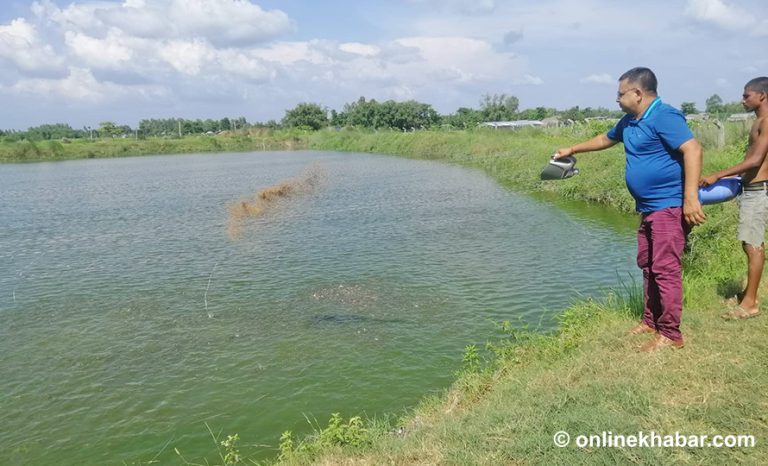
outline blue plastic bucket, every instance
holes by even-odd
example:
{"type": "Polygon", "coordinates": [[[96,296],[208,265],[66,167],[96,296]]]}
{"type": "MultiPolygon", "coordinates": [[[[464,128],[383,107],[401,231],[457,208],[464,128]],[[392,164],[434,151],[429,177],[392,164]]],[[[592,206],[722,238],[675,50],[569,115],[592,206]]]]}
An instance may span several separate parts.
{"type": "Polygon", "coordinates": [[[701,203],[705,205],[711,204],[715,204],[728,201],[733,199],[741,193],[741,176],[722,178],[710,185],[699,189],[699,198],[701,203]]]}

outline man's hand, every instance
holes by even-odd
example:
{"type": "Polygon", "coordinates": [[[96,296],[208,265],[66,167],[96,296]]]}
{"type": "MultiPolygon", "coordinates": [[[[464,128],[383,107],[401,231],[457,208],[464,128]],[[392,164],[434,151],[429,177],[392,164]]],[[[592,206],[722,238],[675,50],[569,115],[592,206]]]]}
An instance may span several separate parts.
{"type": "Polygon", "coordinates": [[[688,224],[692,226],[702,224],[706,220],[706,216],[703,211],[701,204],[698,199],[689,201],[685,200],[683,207],[683,214],[685,219],[688,224]]]}
{"type": "Polygon", "coordinates": [[[699,186],[701,187],[705,187],[715,183],[719,178],[714,175],[708,175],[710,176],[701,177],[699,182],[699,186]]]}
{"type": "Polygon", "coordinates": [[[557,150],[553,155],[553,159],[557,159],[573,155],[573,151],[572,147],[565,147],[567,148],[563,148],[557,149],[557,150]]]}

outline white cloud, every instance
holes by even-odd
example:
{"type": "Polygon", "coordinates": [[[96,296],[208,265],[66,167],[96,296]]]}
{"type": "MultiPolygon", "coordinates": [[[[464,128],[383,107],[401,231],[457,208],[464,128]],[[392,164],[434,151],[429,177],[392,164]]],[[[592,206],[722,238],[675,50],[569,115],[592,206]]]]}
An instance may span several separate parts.
{"type": "MultiPolygon", "coordinates": [[[[338,19],[330,17],[346,4],[332,0],[310,11],[299,2],[269,2],[281,9],[269,9],[259,0],[36,0],[26,16],[0,25],[0,84],[4,102],[29,102],[24,107],[57,109],[57,104],[81,102],[82,115],[95,115],[111,106],[117,116],[129,112],[140,117],[163,115],[171,108],[178,116],[207,117],[206,113],[229,114],[239,107],[249,119],[272,119],[300,101],[312,101],[338,109],[359,97],[382,99],[414,99],[432,104],[439,111],[449,113],[462,106],[476,106],[480,95],[491,93],[516,94],[526,106],[599,106],[613,103],[604,86],[616,83],[610,74],[638,65],[649,66],[659,73],[668,100],[700,100],[716,91],[722,94],[715,77],[740,85],[765,67],[760,41],[753,37],[768,34],[768,23],[761,7],[765,0],[687,0],[683,2],[648,0],[643,7],[646,14],[629,21],[623,4],[606,0],[548,0],[530,3],[483,0],[412,0],[405,2],[372,1],[352,14],[356,21],[341,32],[338,19]],[[545,88],[565,88],[581,81],[580,92],[555,96],[545,88]],[[643,47],[628,52],[623,37],[643,37],[643,47]],[[683,67],[667,51],[684,49],[689,59],[683,67]],[[705,66],[713,55],[721,61],[717,77],[705,66]],[[722,34],[712,34],[711,27],[731,32],[732,40],[722,34]],[[137,105],[129,105],[143,96],[153,96],[137,105]],[[576,65],[562,68],[566,60],[576,65]]],[[[17,112],[1,126],[22,124],[17,112]]],[[[27,111],[29,121],[40,119],[40,111],[27,111]]]]}
{"type": "Polygon", "coordinates": [[[104,25],[98,18],[97,14],[101,8],[106,7],[114,8],[119,6],[114,4],[110,4],[91,2],[71,3],[68,7],[61,9],[49,0],[44,0],[41,2],[33,2],[31,9],[32,13],[43,23],[50,25],[56,25],[64,31],[88,31],[93,32],[105,29],[104,25]]]}
{"type": "Polygon", "coordinates": [[[79,32],[68,32],[65,33],[64,41],[71,53],[82,61],[82,63],[95,68],[118,69],[129,66],[134,57],[134,50],[129,44],[125,43],[121,40],[120,33],[111,33],[104,39],[98,39],[79,32]]]}
{"type": "Polygon", "coordinates": [[[199,74],[206,64],[215,58],[215,52],[213,48],[204,41],[199,39],[189,41],[170,41],[161,46],[159,50],[159,56],[173,67],[177,71],[183,74],[194,76],[199,74]]]}
{"type": "Polygon", "coordinates": [[[307,62],[317,64],[321,64],[327,61],[325,57],[314,47],[312,41],[307,42],[278,42],[264,48],[253,49],[251,54],[264,60],[284,65],[290,65],[299,62],[307,62]]]}
{"type": "Polygon", "coordinates": [[[605,73],[599,74],[592,74],[581,79],[580,82],[584,83],[607,84],[615,84],[616,82],[609,74],[605,73]]]}
{"type": "Polygon", "coordinates": [[[517,61],[513,55],[505,52],[498,52],[494,50],[490,43],[481,40],[462,37],[422,37],[402,38],[394,42],[403,46],[417,49],[422,60],[415,68],[419,68],[430,73],[412,73],[412,78],[417,81],[421,78],[432,78],[441,76],[445,79],[459,82],[492,80],[499,79],[513,79],[521,76],[525,70],[523,64],[517,61]]]}
{"type": "Polygon", "coordinates": [[[107,82],[99,82],[88,69],[70,67],[68,76],[62,79],[27,79],[21,80],[11,86],[2,88],[6,91],[31,94],[38,97],[45,96],[51,96],[69,101],[91,103],[99,103],[105,100],[110,100],[129,95],[133,97],[139,96],[148,97],[162,95],[164,92],[162,88],[155,86],[121,86],[107,82]]]}
{"type": "Polygon", "coordinates": [[[0,57],[10,61],[23,71],[36,72],[34,71],[57,69],[63,62],[50,45],[43,43],[35,27],[22,18],[18,18],[7,25],[0,25],[0,57]]]}
{"type": "Polygon", "coordinates": [[[533,76],[529,74],[525,74],[520,78],[514,80],[515,84],[536,85],[541,85],[544,83],[543,79],[537,76],[533,76]]]}
{"type": "Polygon", "coordinates": [[[98,37],[111,29],[116,29],[132,36],[174,40],[204,39],[217,46],[255,44],[269,40],[292,30],[293,24],[286,14],[279,10],[267,11],[247,0],[156,0],[149,2],[138,0],[126,0],[123,4],[94,1],[74,3],[62,9],[47,0],[33,3],[32,10],[40,20],[57,26],[63,31],[81,32],[91,36],[98,37]]]}
{"type": "Polygon", "coordinates": [[[238,76],[247,80],[255,82],[261,82],[275,79],[277,74],[275,64],[267,64],[263,60],[248,53],[230,49],[219,52],[216,56],[216,63],[219,69],[229,76],[238,76]]]}
{"type": "Polygon", "coordinates": [[[339,49],[345,52],[351,53],[356,55],[369,56],[377,56],[380,52],[380,48],[373,45],[359,43],[344,43],[339,45],[339,49]]]}
{"type": "Polygon", "coordinates": [[[292,25],[287,15],[279,10],[268,12],[245,0],[171,0],[167,14],[168,19],[183,35],[194,36],[202,34],[215,44],[244,44],[260,42],[277,36],[290,30],[292,25]]]}
{"type": "Polygon", "coordinates": [[[721,0],[688,0],[685,12],[688,16],[698,21],[712,24],[721,28],[732,30],[742,30],[754,24],[755,20],[753,15],[735,6],[727,4],[721,0]]]}

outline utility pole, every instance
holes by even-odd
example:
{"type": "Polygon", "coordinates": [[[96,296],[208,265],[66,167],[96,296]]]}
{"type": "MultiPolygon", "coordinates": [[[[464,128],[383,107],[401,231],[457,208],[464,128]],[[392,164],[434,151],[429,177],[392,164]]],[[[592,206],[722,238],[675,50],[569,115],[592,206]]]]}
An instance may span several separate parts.
{"type": "Polygon", "coordinates": [[[181,119],[179,119],[178,122],[178,133],[180,139],[182,137],[181,128],[181,119]]]}

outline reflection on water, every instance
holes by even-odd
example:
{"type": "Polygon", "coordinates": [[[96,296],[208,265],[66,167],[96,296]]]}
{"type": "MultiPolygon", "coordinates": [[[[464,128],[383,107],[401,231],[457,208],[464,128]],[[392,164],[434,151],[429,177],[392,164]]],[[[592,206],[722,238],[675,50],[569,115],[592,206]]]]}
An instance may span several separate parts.
{"type": "Polygon", "coordinates": [[[301,152],[168,156],[0,166],[0,354],[0,421],[0,464],[114,464],[156,460],[163,464],[175,460],[174,447],[190,458],[217,458],[206,424],[216,432],[238,433],[245,444],[271,445],[260,450],[265,457],[273,454],[281,431],[307,432],[306,417],[325,421],[333,411],[347,415],[397,412],[449,383],[465,345],[487,341],[494,322],[519,319],[534,324],[552,325],[552,316],[574,299],[616,285],[618,275],[634,273],[632,235],[620,234],[588,220],[589,212],[569,213],[507,191],[480,172],[432,162],[359,154],[301,152]],[[236,241],[229,237],[227,203],[298,176],[312,163],[325,174],[320,189],[246,220],[236,241]]]}

